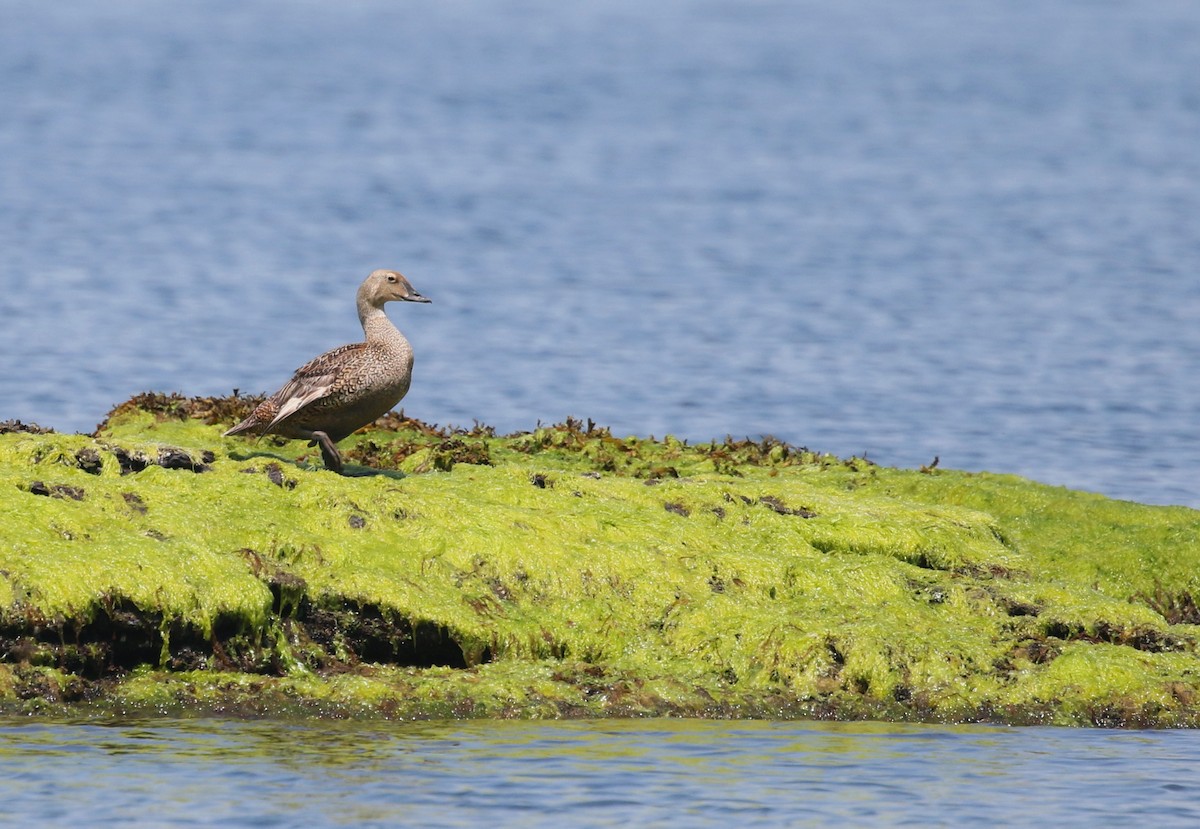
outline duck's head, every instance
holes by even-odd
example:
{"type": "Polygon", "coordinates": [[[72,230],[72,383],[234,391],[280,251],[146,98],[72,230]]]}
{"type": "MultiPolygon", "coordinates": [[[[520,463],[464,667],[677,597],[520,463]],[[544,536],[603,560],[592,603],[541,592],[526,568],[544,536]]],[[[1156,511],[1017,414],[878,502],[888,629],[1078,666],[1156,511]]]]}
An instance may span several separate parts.
{"type": "Polygon", "coordinates": [[[405,277],[396,270],[379,269],[372,272],[361,285],[358,294],[359,300],[375,307],[381,307],[385,303],[391,301],[402,301],[427,303],[431,301],[416,291],[405,277]]]}

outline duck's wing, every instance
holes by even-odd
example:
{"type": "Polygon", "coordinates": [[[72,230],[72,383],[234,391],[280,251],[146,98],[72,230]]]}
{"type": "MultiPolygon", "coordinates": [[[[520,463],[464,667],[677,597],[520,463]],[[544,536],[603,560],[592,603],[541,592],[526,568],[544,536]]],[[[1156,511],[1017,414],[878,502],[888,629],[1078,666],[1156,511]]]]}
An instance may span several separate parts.
{"type": "Polygon", "coordinates": [[[298,369],[293,376],[271,399],[278,407],[278,411],[263,431],[268,431],[277,424],[309,405],[327,396],[335,388],[338,379],[347,369],[364,347],[366,343],[356,343],[339,347],[317,357],[298,369]]]}

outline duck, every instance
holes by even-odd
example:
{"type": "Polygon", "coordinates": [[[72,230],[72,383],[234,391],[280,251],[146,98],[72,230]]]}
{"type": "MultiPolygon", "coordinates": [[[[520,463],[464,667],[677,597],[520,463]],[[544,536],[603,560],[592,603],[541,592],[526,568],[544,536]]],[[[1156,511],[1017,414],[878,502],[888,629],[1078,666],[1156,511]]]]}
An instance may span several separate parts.
{"type": "Polygon", "coordinates": [[[356,291],[357,311],[366,341],[344,345],[324,353],[301,366],[285,385],[258,405],[248,417],[222,434],[227,437],[250,432],[260,437],[271,433],[289,439],[309,440],[309,446],[319,446],[326,469],[344,475],[344,464],[335,444],[392,409],[410,389],[414,356],[411,344],[384,312],[385,303],[397,301],[429,304],[430,300],[416,291],[405,276],[395,270],[381,269],[371,272],[356,291]]]}

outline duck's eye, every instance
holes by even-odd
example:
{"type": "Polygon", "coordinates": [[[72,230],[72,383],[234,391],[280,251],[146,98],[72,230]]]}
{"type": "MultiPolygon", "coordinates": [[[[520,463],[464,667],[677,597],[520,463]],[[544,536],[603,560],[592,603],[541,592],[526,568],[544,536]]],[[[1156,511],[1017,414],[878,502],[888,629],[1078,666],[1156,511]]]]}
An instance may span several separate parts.
{"type": "Polygon", "coordinates": [[[393,274],[389,274],[387,277],[387,281],[390,283],[395,283],[396,281],[396,276],[393,274]]]}

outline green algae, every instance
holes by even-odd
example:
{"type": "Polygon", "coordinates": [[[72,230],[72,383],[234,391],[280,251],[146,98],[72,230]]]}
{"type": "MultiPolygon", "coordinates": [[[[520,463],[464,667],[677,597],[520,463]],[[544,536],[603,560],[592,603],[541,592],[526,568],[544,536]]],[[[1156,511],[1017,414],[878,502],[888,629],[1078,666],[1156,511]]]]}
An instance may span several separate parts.
{"type": "Polygon", "coordinates": [[[606,429],[572,420],[507,437],[482,426],[443,430],[393,414],[344,442],[349,478],[319,468],[319,453],[301,443],[220,437],[255,399],[143,395],[117,408],[94,436],[0,433],[0,635],[5,645],[0,704],[112,705],[122,710],[298,711],[331,716],[755,716],[1158,726],[1196,724],[1200,665],[1196,650],[1200,512],[1127,503],[999,475],[883,469],[859,458],[843,460],[766,439],[705,443],[615,437],[606,429]]]}

